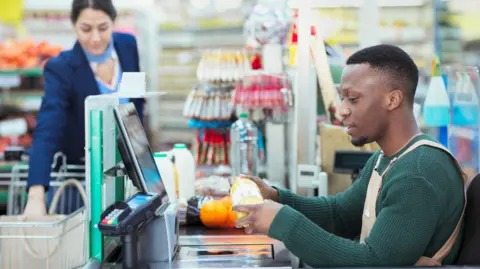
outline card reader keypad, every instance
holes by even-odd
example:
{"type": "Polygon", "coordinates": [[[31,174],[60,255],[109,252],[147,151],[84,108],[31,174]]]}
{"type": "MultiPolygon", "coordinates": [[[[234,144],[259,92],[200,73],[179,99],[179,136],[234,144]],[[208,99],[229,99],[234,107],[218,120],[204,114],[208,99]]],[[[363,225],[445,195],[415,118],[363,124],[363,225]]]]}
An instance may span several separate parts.
{"type": "Polygon", "coordinates": [[[107,224],[115,225],[118,224],[118,218],[124,210],[122,209],[115,209],[107,215],[102,221],[102,223],[107,224]]]}

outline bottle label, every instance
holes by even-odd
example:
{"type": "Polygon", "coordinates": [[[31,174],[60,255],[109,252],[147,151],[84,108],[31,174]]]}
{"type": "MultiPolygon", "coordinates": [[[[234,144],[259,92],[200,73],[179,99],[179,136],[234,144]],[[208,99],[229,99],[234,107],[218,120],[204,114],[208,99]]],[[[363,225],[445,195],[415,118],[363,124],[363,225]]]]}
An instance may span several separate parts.
{"type": "Polygon", "coordinates": [[[232,201],[232,205],[238,205],[243,198],[248,197],[256,197],[261,198],[262,196],[258,188],[254,185],[250,184],[240,183],[232,194],[231,197],[232,201]]]}

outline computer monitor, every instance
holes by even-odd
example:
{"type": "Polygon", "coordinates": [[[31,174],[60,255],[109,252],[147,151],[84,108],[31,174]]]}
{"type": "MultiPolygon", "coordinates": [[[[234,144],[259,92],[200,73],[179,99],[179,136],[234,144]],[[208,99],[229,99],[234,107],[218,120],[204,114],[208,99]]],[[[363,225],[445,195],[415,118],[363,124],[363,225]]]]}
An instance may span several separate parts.
{"type": "Polygon", "coordinates": [[[147,193],[156,193],[160,195],[163,203],[168,203],[169,199],[161,176],[154,159],[146,134],[135,107],[133,103],[117,105],[114,109],[115,117],[119,131],[117,139],[118,148],[128,176],[136,187],[142,192],[147,193]]]}

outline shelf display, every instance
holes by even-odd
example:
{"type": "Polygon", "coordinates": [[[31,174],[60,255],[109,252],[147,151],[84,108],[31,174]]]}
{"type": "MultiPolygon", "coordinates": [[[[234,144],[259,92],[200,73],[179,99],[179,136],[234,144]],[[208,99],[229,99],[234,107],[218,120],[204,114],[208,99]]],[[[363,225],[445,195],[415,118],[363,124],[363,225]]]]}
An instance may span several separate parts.
{"type": "Polygon", "coordinates": [[[448,146],[450,150],[461,164],[467,174],[474,177],[480,170],[480,163],[478,150],[480,145],[479,142],[479,109],[478,84],[480,75],[478,67],[459,67],[451,70],[445,75],[448,93],[451,100],[450,121],[448,128],[449,137],[448,138],[448,146]]]}
{"type": "MultiPolygon", "coordinates": [[[[415,4],[408,4],[400,6],[381,6],[380,19],[380,29],[379,34],[381,43],[387,43],[396,45],[400,47],[410,54],[420,68],[429,69],[431,58],[434,53],[435,42],[434,29],[434,9],[431,1],[420,1],[415,4]]],[[[316,25],[322,25],[321,33],[323,37],[328,44],[342,47],[345,51],[347,57],[356,50],[358,49],[359,43],[358,31],[359,31],[360,10],[358,6],[348,6],[332,5],[331,7],[319,6],[314,9],[312,15],[316,25]]]]}
{"type": "Polygon", "coordinates": [[[245,51],[231,51],[218,49],[220,50],[205,51],[200,60],[197,67],[197,79],[201,81],[210,82],[234,82],[240,80],[250,69],[248,58],[245,51]]]}
{"type": "Polygon", "coordinates": [[[233,107],[231,99],[233,87],[231,84],[221,84],[217,85],[209,84],[200,84],[195,87],[188,96],[184,106],[183,115],[185,117],[199,121],[203,121],[208,123],[215,122],[229,121],[233,112],[233,107]]]}
{"type": "Polygon", "coordinates": [[[8,39],[0,44],[0,72],[5,71],[5,72],[19,70],[29,70],[42,68],[47,60],[58,55],[63,50],[60,46],[52,45],[45,41],[44,42],[36,43],[31,40],[19,41],[18,40],[8,39]]]}
{"type": "Polygon", "coordinates": [[[265,74],[253,74],[245,77],[236,85],[234,94],[233,103],[239,106],[251,108],[278,108],[287,109],[289,101],[292,97],[291,86],[286,76],[282,74],[277,75],[265,74]]]}
{"type": "Polygon", "coordinates": [[[30,147],[32,142],[33,133],[35,126],[36,120],[34,115],[30,113],[27,113],[18,108],[14,106],[0,105],[0,153],[5,152],[6,148],[13,146],[19,147],[26,148],[30,147]]]}
{"type": "Polygon", "coordinates": [[[226,128],[209,129],[206,128],[202,129],[197,129],[196,142],[197,143],[196,160],[197,165],[216,165],[214,166],[224,165],[228,166],[230,162],[229,154],[230,148],[230,138],[227,132],[225,132],[226,128]]]}
{"type": "Polygon", "coordinates": [[[285,11],[285,9],[280,9],[260,4],[256,4],[244,25],[244,35],[247,41],[247,46],[250,48],[257,48],[267,44],[285,44],[289,27],[289,19],[288,15],[285,11]]]}

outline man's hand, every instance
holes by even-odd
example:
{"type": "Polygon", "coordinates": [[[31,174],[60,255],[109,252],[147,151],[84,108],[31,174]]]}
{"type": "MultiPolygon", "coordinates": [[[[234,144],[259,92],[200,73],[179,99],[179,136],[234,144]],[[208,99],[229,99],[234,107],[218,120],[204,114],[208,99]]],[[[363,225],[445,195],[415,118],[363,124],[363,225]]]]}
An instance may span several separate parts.
{"type": "Polygon", "coordinates": [[[245,227],[245,232],[248,234],[255,233],[268,234],[271,225],[275,217],[280,210],[284,206],[276,202],[269,200],[265,200],[265,202],[261,204],[247,205],[238,205],[233,208],[234,211],[243,212],[247,213],[247,216],[236,221],[236,227],[245,227]]]}
{"type": "Polygon", "coordinates": [[[46,210],[45,195],[45,189],[44,187],[39,185],[34,185],[36,186],[31,186],[29,190],[27,203],[23,214],[26,216],[43,216],[47,214],[46,210]]]}
{"type": "Polygon", "coordinates": [[[247,178],[251,180],[257,185],[260,190],[264,200],[271,200],[277,202],[278,202],[279,198],[278,197],[278,191],[274,188],[270,186],[261,179],[261,178],[253,176],[245,175],[241,175],[241,177],[247,178]]]}

